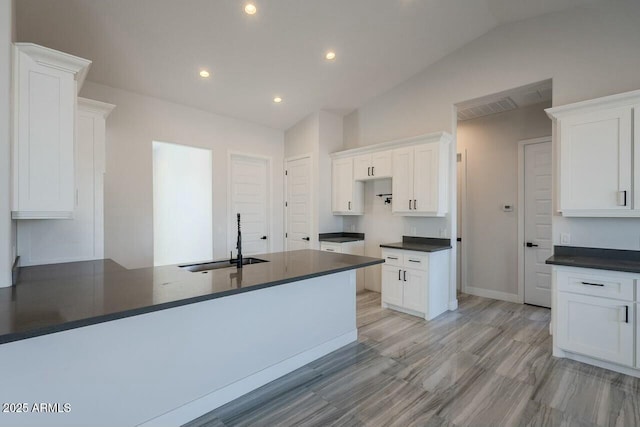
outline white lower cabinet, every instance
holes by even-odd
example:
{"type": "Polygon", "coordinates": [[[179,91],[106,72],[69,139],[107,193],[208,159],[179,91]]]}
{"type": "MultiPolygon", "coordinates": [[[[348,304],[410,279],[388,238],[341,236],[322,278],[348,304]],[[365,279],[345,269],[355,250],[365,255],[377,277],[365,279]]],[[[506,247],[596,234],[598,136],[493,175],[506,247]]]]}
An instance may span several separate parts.
{"type": "Polygon", "coordinates": [[[638,306],[638,282],[640,276],[630,273],[608,271],[569,267],[555,266],[554,271],[554,292],[553,335],[554,355],[563,356],[633,375],[640,376],[640,372],[632,368],[640,368],[640,325],[637,320],[638,306]]]}
{"type": "MultiPolygon", "coordinates": [[[[364,240],[357,240],[359,241],[343,242],[342,243],[321,241],[320,244],[320,250],[328,252],[339,253],[364,256],[364,240]]],[[[357,278],[356,288],[357,292],[363,291],[365,287],[365,271],[359,268],[356,272],[356,280],[357,278]]]]}
{"type": "Polygon", "coordinates": [[[634,303],[591,296],[559,292],[557,309],[558,313],[558,327],[557,334],[558,346],[564,350],[627,366],[634,366],[634,303]]]}
{"type": "Polygon", "coordinates": [[[385,263],[382,267],[382,306],[414,315],[430,320],[436,317],[448,309],[448,293],[449,259],[448,250],[429,253],[394,249],[383,249],[382,253],[385,263]]]}

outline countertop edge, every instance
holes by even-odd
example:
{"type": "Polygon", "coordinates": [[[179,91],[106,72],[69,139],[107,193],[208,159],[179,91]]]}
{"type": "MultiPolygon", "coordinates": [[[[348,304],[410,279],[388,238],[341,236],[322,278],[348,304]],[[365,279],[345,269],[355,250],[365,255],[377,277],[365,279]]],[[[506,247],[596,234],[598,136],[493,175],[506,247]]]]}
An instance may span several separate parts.
{"type": "Polygon", "coordinates": [[[379,246],[384,248],[395,249],[404,250],[408,250],[420,252],[436,252],[445,250],[452,249],[452,246],[432,247],[434,248],[426,249],[408,248],[394,245],[390,244],[380,244],[379,246]]]}
{"type": "Polygon", "coordinates": [[[636,273],[640,274],[640,267],[635,268],[627,266],[594,264],[588,262],[570,261],[565,261],[553,259],[551,257],[544,262],[549,265],[554,265],[570,267],[581,268],[593,269],[598,270],[613,271],[629,273],[636,273]]]}
{"type": "Polygon", "coordinates": [[[22,332],[16,332],[0,335],[0,345],[36,337],[107,322],[182,306],[206,301],[243,293],[250,292],[285,284],[314,278],[384,263],[384,259],[376,259],[376,260],[343,267],[330,269],[326,271],[291,277],[243,288],[234,289],[217,293],[198,296],[174,301],[135,308],[128,310],[75,320],[55,325],[30,330],[22,332]]]}

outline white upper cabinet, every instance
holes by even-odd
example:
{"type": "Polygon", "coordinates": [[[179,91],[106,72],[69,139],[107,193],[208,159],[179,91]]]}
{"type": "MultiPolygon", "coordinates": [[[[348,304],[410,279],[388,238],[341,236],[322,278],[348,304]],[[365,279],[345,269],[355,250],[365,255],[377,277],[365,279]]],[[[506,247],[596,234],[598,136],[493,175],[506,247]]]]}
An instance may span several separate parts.
{"type": "Polygon", "coordinates": [[[74,159],[75,153],[74,143],[77,93],[91,62],[77,57],[29,43],[15,43],[14,48],[14,78],[13,89],[14,101],[13,184],[12,217],[18,219],[73,218],[75,195],[74,159]]]}
{"type": "Polygon", "coordinates": [[[368,180],[382,178],[388,178],[392,177],[392,151],[389,150],[369,154],[365,154],[354,157],[354,180],[368,180]]]}
{"type": "Polygon", "coordinates": [[[354,180],[354,160],[350,157],[348,158],[337,159],[333,161],[332,169],[332,210],[334,214],[345,215],[361,215],[363,212],[363,183],[354,180]]]}
{"type": "Polygon", "coordinates": [[[637,184],[640,183],[640,163],[632,161],[633,152],[638,159],[638,149],[634,147],[640,140],[632,134],[633,124],[633,116],[639,114],[637,106],[634,113],[634,104],[640,102],[640,91],[636,91],[550,109],[546,111],[556,122],[556,140],[558,148],[558,210],[565,216],[640,216],[640,189],[637,184]],[[635,195],[632,191],[635,179],[635,195]]]}
{"type": "Polygon", "coordinates": [[[448,152],[446,143],[440,141],[409,147],[400,148],[393,151],[393,167],[394,173],[392,187],[393,198],[392,205],[393,212],[407,215],[424,216],[444,216],[448,211],[448,152]]]}

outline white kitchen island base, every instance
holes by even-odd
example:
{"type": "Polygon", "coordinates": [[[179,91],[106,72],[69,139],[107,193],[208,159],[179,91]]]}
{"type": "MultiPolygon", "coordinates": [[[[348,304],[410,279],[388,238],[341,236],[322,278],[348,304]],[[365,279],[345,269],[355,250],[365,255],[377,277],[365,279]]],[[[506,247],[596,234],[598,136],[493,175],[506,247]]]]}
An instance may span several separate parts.
{"type": "Polygon", "coordinates": [[[63,413],[0,413],[0,425],[23,426],[132,426],[181,425],[345,345],[357,340],[355,285],[355,270],[345,271],[167,309],[3,344],[0,353],[0,400],[4,402],[27,403],[30,407],[35,403],[68,403],[71,411],[63,413]]]}

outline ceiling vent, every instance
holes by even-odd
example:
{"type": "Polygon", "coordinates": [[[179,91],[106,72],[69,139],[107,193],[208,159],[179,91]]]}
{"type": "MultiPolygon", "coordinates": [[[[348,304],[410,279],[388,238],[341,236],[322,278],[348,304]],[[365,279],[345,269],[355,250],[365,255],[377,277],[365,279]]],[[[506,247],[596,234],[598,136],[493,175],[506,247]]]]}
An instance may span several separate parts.
{"type": "Polygon", "coordinates": [[[511,97],[505,97],[498,100],[479,105],[464,107],[458,111],[457,116],[459,121],[463,121],[498,113],[516,109],[518,106],[511,97]]]}

